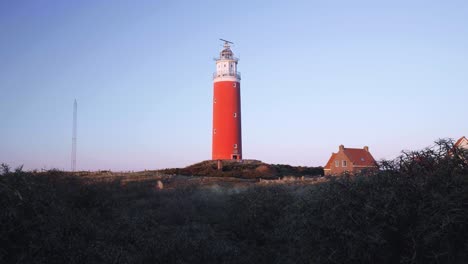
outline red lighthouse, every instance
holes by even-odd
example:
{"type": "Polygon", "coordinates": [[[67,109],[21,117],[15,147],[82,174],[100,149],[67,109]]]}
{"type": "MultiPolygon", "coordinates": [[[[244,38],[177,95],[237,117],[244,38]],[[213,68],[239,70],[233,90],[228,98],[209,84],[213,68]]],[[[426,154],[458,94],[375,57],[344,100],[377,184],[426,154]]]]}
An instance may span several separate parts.
{"type": "Polygon", "coordinates": [[[216,71],[213,75],[214,85],[213,108],[212,155],[212,160],[226,160],[231,159],[238,160],[242,159],[241,117],[240,78],[240,74],[237,70],[238,59],[234,57],[230,47],[231,42],[223,40],[225,42],[219,58],[216,58],[216,71]]]}

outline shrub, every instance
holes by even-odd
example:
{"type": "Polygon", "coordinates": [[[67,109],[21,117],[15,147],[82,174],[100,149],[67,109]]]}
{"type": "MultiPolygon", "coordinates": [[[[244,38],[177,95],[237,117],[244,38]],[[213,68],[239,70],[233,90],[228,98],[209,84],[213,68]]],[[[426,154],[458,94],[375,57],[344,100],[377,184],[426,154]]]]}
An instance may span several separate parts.
{"type": "MultiPolygon", "coordinates": [[[[150,185],[142,183],[122,185],[117,181],[96,181],[71,175],[60,171],[37,173],[10,170],[8,166],[4,166],[0,180],[0,263],[468,263],[468,171],[466,151],[453,148],[452,142],[444,140],[422,151],[405,152],[395,160],[381,162],[381,170],[373,174],[333,177],[327,182],[314,185],[253,187],[236,191],[219,187],[190,186],[171,190],[156,190],[150,185]]],[[[291,169],[277,166],[277,170],[291,169]]]]}
{"type": "Polygon", "coordinates": [[[262,178],[266,179],[271,178],[276,178],[286,176],[319,176],[324,174],[322,167],[294,167],[289,165],[277,164],[267,164],[257,160],[230,161],[228,160],[223,161],[222,171],[217,169],[217,161],[209,160],[188,166],[184,168],[177,168],[160,170],[162,173],[169,174],[175,174],[192,176],[231,177],[244,178],[248,179],[255,178],[262,178]]]}

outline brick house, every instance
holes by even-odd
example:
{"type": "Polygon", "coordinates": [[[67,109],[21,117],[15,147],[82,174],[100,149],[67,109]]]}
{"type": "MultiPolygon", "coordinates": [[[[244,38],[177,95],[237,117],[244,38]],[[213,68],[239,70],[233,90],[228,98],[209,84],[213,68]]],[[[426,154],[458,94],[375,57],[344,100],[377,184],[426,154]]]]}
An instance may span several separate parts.
{"type": "Polygon", "coordinates": [[[455,144],[454,146],[457,147],[465,149],[468,149],[468,139],[464,136],[459,139],[458,140],[455,144]]]}
{"type": "Polygon", "coordinates": [[[338,153],[333,153],[324,168],[325,175],[334,175],[341,174],[345,172],[348,172],[352,174],[360,172],[363,170],[377,170],[378,168],[377,164],[375,160],[369,151],[369,149],[366,145],[363,149],[351,148],[346,148],[340,144],[338,153]]]}

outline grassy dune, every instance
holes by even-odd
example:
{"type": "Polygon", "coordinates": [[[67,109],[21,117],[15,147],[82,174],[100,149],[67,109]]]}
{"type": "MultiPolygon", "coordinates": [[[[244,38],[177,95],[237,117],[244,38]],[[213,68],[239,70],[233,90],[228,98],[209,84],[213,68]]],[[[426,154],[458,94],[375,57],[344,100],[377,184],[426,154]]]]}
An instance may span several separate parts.
{"type": "Polygon", "coordinates": [[[160,171],[161,173],[194,176],[223,177],[232,177],[250,179],[259,178],[270,179],[287,176],[319,176],[324,174],[323,167],[309,167],[293,166],[281,164],[269,164],[256,160],[243,160],[242,162],[236,161],[222,161],[223,165],[221,170],[218,170],[217,161],[208,160],[191,165],[184,168],[165,169],[160,171]]]}

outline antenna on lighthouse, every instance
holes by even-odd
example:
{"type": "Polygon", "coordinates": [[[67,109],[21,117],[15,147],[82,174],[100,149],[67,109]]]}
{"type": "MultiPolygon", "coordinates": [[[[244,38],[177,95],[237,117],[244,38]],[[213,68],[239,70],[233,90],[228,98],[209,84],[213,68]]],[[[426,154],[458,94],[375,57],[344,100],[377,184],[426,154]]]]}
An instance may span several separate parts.
{"type": "Polygon", "coordinates": [[[234,44],[233,42],[223,39],[218,39],[225,42],[225,45],[234,44]]]}

